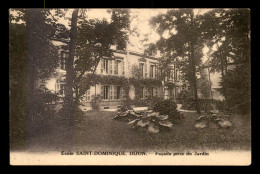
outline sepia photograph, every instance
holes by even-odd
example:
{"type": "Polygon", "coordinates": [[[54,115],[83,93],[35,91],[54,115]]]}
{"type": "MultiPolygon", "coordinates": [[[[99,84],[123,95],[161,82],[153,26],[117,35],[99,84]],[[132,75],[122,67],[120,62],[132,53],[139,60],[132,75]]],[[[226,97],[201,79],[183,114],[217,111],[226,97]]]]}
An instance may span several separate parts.
{"type": "Polygon", "coordinates": [[[172,166],[179,165],[250,166],[251,162],[251,20],[249,8],[74,8],[9,8],[9,127],[10,165],[141,165],[162,165],[172,166]]]}

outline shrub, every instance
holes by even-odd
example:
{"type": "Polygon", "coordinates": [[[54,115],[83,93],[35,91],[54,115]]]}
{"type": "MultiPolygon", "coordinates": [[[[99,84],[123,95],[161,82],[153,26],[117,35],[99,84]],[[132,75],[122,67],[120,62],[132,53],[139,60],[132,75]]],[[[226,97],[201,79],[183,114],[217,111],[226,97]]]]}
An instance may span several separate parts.
{"type": "Polygon", "coordinates": [[[175,102],[171,99],[167,99],[167,100],[158,101],[154,106],[153,109],[155,112],[159,112],[159,114],[164,115],[168,115],[170,121],[175,122],[180,122],[183,117],[183,115],[177,110],[177,106],[175,102]]]}
{"type": "MultiPolygon", "coordinates": [[[[221,101],[216,100],[212,99],[201,99],[197,100],[199,101],[199,106],[201,110],[209,110],[207,109],[211,110],[214,109],[213,105],[216,105],[216,109],[221,110],[219,111],[223,111],[223,102],[221,101]]],[[[182,109],[189,110],[196,110],[195,100],[193,98],[189,98],[187,99],[186,99],[184,103],[182,105],[182,109]]]]}

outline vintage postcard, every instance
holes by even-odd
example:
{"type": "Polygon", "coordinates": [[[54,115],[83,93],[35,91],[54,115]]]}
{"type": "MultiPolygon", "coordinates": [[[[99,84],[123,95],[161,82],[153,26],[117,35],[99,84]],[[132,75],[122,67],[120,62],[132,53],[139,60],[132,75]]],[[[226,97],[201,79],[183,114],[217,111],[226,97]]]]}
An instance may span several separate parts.
{"type": "Polygon", "coordinates": [[[155,165],[216,165],[247,166],[251,164],[251,40],[250,9],[193,9],[189,8],[171,9],[101,9],[31,9],[9,9],[9,56],[10,142],[10,165],[155,165]]]}

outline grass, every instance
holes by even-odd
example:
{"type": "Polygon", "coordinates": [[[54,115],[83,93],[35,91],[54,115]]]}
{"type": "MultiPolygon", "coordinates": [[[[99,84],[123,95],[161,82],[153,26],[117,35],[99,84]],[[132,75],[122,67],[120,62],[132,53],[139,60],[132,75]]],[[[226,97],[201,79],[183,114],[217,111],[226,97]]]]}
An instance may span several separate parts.
{"type": "Polygon", "coordinates": [[[146,151],[153,151],[157,150],[166,151],[203,150],[250,150],[251,146],[251,127],[250,120],[237,115],[233,115],[232,118],[234,125],[232,128],[226,129],[211,128],[197,129],[193,126],[195,125],[196,113],[184,113],[185,118],[184,121],[176,125],[169,131],[156,134],[150,134],[144,131],[139,131],[131,129],[131,126],[124,122],[113,120],[111,119],[117,114],[116,112],[94,111],[87,111],[72,125],[68,125],[68,122],[57,119],[53,119],[57,121],[51,121],[49,126],[50,130],[45,136],[35,137],[30,147],[30,151],[53,150],[62,150],[66,149],[71,150],[103,150],[146,151]]]}

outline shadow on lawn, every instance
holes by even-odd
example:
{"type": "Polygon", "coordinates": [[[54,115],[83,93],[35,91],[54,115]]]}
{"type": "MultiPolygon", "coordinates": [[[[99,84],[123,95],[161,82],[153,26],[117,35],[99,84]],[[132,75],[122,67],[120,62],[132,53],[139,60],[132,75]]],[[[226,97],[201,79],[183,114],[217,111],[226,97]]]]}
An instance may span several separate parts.
{"type": "Polygon", "coordinates": [[[185,118],[183,122],[174,125],[170,131],[163,131],[156,134],[150,134],[144,131],[137,131],[132,129],[130,125],[125,122],[116,121],[111,119],[116,115],[116,112],[92,111],[88,111],[79,119],[75,119],[73,122],[69,120],[63,120],[59,118],[51,118],[48,122],[48,126],[44,127],[45,133],[41,134],[36,134],[31,140],[31,142],[27,149],[32,152],[44,151],[79,150],[110,150],[117,151],[121,150],[126,151],[134,150],[143,151],[152,151],[156,150],[167,151],[202,150],[250,150],[251,144],[251,125],[249,120],[246,121],[238,116],[233,116],[234,127],[227,129],[211,129],[207,128],[203,129],[197,129],[193,126],[195,125],[196,113],[184,113],[185,118]]]}

